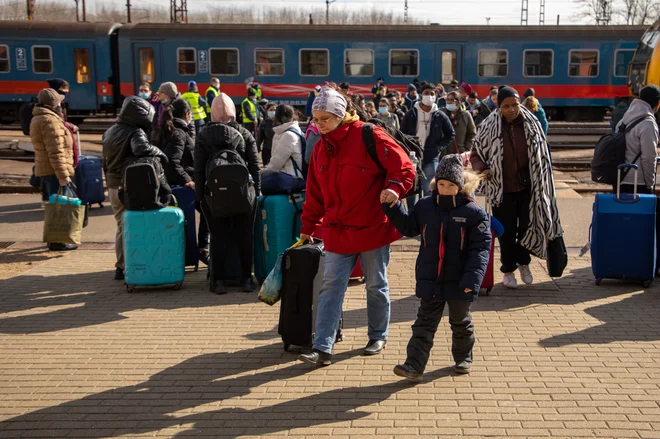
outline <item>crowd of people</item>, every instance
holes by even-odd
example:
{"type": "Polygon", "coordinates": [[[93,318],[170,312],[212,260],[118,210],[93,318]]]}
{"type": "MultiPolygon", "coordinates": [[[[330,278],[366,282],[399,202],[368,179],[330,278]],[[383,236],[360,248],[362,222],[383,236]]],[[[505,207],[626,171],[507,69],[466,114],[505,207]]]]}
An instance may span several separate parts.
{"type": "MultiPolygon", "coordinates": [[[[303,206],[301,238],[311,241],[321,226],[326,251],[324,283],[319,295],[315,342],[312,351],[299,359],[313,364],[330,364],[344,296],[352,269],[359,256],[366,281],[369,341],[364,354],[376,355],[386,347],[390,310],[387,270],[390,258],[390,244],[403,236],[421,236],[416,292],[422,301],[405,362],[394,369],[398,375],[417,380],[421,379],[444,306],[448,307],[454,343],[453,353],[457,372],[469,373],[474,339],[470,305],[476,298],[488,264],[491,236],[489,217],[473,198],[479,184],[494,215],[505,227],[499,240],[504,287],[517,288],[516,270],[525,284],[532,284],[531,256],[546,258],[546,242],[562,235],[552,174],[546,115],[532,88],[521,97],[518,91],[508,86],[493,87],[483,100],[468,84],[455,81],[447,88],[417,79],[403,93],[388,87],[380,77],[369,98],[352,92],[350,83],[324,83],[310,92],[305,116],[291,106],[267,102],[258,83],[249,84],[238,115],[233,99],[221,91],[220,81],[213,77],[203,97],[194,81],[188,83],[188,92],[181,94],[173,82],[164,82],[154,94],[149,83],[140,84],[138,96],[125,99],[116,124],[103,135],[104,169],[117,226],[115,279],[123,279],[121,175],[121,165],[128,157],[160,157],[168,184],[193,188],[202,220],[197,238],[201,261],[224,266],[229,256],[229,242],[238,242],[241,289],[247,293],[256,290],[252,274],[255,209],[241,217],[215,218],[205,200],[207,164],[218,151],[236,150],[249,170],[256,194],[260,193],[262,172],[278,172],[297,177],[306,167],[306,200],[303,206]],[[423,158],[410,155],[391,135],[394,131],[415,138],[423,147],[423,158]],[[383,124],[373,129],[377,158],[370,156],[364,144],[363,126],[374,118],[383,124]],[[413,192],[416,160],[421,158],[422,182],[420,191],[413,192]],[[309,123],[305,131],[301,128],[301,122],[309,123]]],[[[74,127],[66,125],[62,108],[63,94],[61,85],[40,91],[30,132],[36,153],[36,175],[42,178],[48,195],[68,186],[75,171],[74,127]]],[[[633,102],[624,122],[638,113],[651,114],[660,106],[660,90],[652,89],[633,102]]],[[[223,270],[212,271],[210,289],[215,294],[227,294],[223,270]]],[[[640,124],[639,137],[651,141],[650,128],[640,124]]],[[[644,169],[647,146],[630,146],[641,150],[644,169]]],[[[647,186],[651,181],[645,173],[642,178],[647,186]]]]}

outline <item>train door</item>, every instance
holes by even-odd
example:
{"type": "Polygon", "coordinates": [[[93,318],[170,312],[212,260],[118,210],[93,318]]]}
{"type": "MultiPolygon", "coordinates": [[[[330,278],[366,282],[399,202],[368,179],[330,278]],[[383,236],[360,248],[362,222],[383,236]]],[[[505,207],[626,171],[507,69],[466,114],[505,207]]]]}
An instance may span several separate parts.
{"type": "Polygon", "coordinates": [[[165,81],[161,75],[161,44],[153,42],[139,42],[133,44],[133,54],[135,73],[135,89],[134,93],[136,93],[140,83],[147,82],[153,85],[151,89],[155,91],[160,83],[165,81]]]}
{"type": "Polygon", "coordinates": [[[458,44],[438,44],[435,48],[435,58],[436,62],[435,75],[435,79],[438,84],[442,84],[446,89],[453,80],[461,81],[462,77],[462,45],[458,44]]]}
{"type": "Polygon", "coordinates": [[[98,109],[97,90],[97,81],[95,68],[94,51],[94,47],[93,43],[75,43],[69,55],[71,56],[73,68],[72,76],[73,80],[70,84],[70,94],[67,100],[68,109],[73,112],[80,110],[94,111],[98,109]]]}

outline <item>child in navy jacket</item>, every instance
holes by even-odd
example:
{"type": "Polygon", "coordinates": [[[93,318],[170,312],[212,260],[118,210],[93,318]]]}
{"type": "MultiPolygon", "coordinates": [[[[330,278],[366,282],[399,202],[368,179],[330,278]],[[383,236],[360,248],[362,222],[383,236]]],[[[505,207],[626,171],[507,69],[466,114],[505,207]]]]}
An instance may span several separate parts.
{"type": "Polygon", "coordinates": [[[449,313],[449,321],[453,334],[452,352],[457,373],[466,374],[470,371],[474,341],[474,328],[470,311],[472,302],[476,300],[487,267],[492,240],[489,216],[470,197],[479,184],[479,176],[464,169],[459,155],[448,155],[441,159],[431,184],[432,194],[419,201],[408,214],[399,201],[392,205],[382,204],[383,208],[388,217],[400,233],[409,237],[421,236],[421,243],[416,265],[416,294],[421,300],[417,319],[412,327],[413,333],[407,348],[407,360],[394,368],[394,374],[420,382],[429,359],[434,337],[446,303],[449,313]]]}

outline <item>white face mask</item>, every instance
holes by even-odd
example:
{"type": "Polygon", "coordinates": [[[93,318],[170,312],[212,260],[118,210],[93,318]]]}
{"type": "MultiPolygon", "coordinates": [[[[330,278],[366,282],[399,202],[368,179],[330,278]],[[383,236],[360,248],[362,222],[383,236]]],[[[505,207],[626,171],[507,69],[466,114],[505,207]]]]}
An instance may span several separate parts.
{"type": "Polygon", "coordinates": [[[422,104],[426,106],[432,106],[433,103],[435,103],[435,96],[433,95],[423,95],[422,98],[422,104]]]}

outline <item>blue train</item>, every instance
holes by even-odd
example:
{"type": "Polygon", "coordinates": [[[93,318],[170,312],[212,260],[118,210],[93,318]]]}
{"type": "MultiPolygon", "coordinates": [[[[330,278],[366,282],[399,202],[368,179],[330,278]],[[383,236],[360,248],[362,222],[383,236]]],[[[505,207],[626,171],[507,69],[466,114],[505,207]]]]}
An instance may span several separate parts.
{"type": "Polygon", "coordinates": [[[14,122],[19,105],[34,96],[51,77],[62,77],[70,82],[69,114],[80,119],[91,114],[112,114],[125,96],[136,94],[139,83],[174,81],[184,92],[190,79],[205,85],[212,76],[220,77],[222,90],[239,103],[246,94],[246,77],[258,80],[267,99],[303,106],[310,91],[323,81],[350,82],[352,90],[369,96],[377,77],[383,77],[389,88],[404,91],[414,77],[448,85],[453,79],[469,82],[482,97],[487,94],[491,85],[507,83],[522,91],[533,86],[549,113],[557,119],[576,120],[601,120],[616,96],[628,96],[626,72],[645,28],[640,26],[410,26],[406,27],[378,26],[125,24],[108,24],[0,21],[0,121],[14,122]]]}

